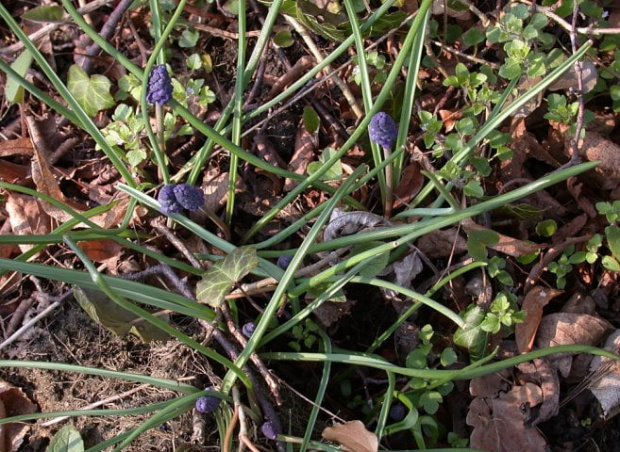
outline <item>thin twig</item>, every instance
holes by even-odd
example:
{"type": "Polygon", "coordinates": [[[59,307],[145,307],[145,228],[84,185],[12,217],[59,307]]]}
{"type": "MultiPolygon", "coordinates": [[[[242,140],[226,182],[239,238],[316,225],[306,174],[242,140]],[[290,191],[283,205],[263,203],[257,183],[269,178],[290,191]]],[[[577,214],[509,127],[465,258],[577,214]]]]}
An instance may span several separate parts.
{"type": "MultiPolygon", "coordinates": [[[[251,361],[255,366],[269,388],[278,406],[283,404],[279,389],[278,383],[272,374],[256,353],[252,353],[250,356],[251,361]]],[[[221,310],[226,322],[227,326],[230,332],[237,341],[242,347],[246,346],[247,342],[246,338],[239,331],[233,320],[227,305],[225,303],[221,306],[221,310]]]]}
{"type": "MultiPolygon", "coordinates": [[[[569,33],[573,31],[573,27],[561,17],[554,13],[552,9],[538,5],[528,0],[519,0],[519,1],[532,7],[538,12],[552,19],[569,33]]],[[[585,35],[592,36],[611,34],[615,35],[620,33],[620,28],[603,28],[581,27],[575,27],[574,29],[577,33],[585,35]]]]}
{"type": "MultiPolygon", "coordinates": [[[[121,20],[123,15],[133,2],[133,0],[120,0],[108,17],[101,29],[99,33],[101,37],[107,41],[109,41],[112,36],[118,29],[118,24],[121,20]]],[[[94,58],[100,50],[100,47],[97,43],[93,42],[80,57],[85,59],[83,60],[82,68],[86,73],[90,72],[94,63],[94,58]]]]}

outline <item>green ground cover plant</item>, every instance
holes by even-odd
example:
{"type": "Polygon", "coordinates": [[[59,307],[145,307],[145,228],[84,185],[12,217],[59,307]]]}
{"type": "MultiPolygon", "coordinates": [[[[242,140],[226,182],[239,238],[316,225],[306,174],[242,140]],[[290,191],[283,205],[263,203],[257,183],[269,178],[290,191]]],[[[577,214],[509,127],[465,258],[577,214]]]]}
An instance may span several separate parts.
{"type": "MultiPolygon", "coordinates": [[[[561,407],[519,398],[521,388],[541,393],[543,384],[528,377],[528,365],[549,366],[558,383],[544,397],[559,399],[560,358],[580,354],[618,361],[617,348],[603,346],[605,334],[617,327],[614,284],[620,267],[619,207],[612,183],[620,172],[608,153],[588,154],[602,142],[613,150],[618,131],[618,44],[610,2],[572,1],[553,2],[385,1],[318,2],[301,0],[203,2],[144,0],[103,5],[104,25],[100,29],[69,0],[53,5],[0,4],[5,43],[21,47],[0,55],[0,70],[4,75],[5,117],[16,117],[32,141],[30,155],[0,152],[7,169],[0,172],[3,232],[0,236],[0,290],[13,297],[32,281],[48,280],[52,291],[75,300],[96,326],[129,342],[128,332],[146,344],[171,344],[205,369],[166,377],[29,356],[0,360],[1,369],[72,373],[146,385],[167,396],[121,408],[55,410],[1,417],[0,425],[68,416],[89,425],[89,419],[121,419],[126,429],[94,440],[70,425],[53,431],[48,451],[147,450],[150,438],[181,418],[184,431],[171,439],[170,450],[396,450],[496,450],[489,444],[505,435],[507,449],[525,441],[555,448],[534,426],[559,416],[561,407]],[[52,161],[31,118],[45,114],[79,138],[74,147],[101,163],[100,174],[82,176],[84,168],[61,155],[52,161]],[[45,51],[23,24],[56,24],[89,40],[97,51],[90,64],[45,51]],[[570,312],[573,323],[599,322],[601,335],[567,341],[549,324],[569,300],[568,293],[597,294],[601,312],[570,312]],[[496,428],[495,437],[474,419],[476,403],[484,398],[496,407],[495,418],[513,413],[516,433],[496,428]],[[40,217],[52,218],[47,228],[20,230],[16,204],[37,206],[40,217]],[[485,395],[462,388],[500,374],[510,385],[485,395]],[[546,414],[526,419],[512,412],[506,393],[546,414]],[[459,424],[449,414],[459,398],[473,415],[459,424]],[[125,39],[105,38],[105,21],[121,23],[125,39]],[[31,161],[26,175],[12,178],[7,170],[31,161]],[[212,46],[213,23],[231,25],[212,46]],[[533,293],[545,293],[539,312],[528,301],[533,293]],[[232,57],[215,56],[220,44],[232,57]],[[100,183],[101,174],[110,173],[111,184],[100,183]],[[309,64],[300,56],[307,51],[315,55],[309,64]],[[561,301],[542,307],[563,290],[561,301]],[[206,425],[201,434],[188,420],[206,425]],[[117,267],[101,263],[112,257],[117,267]]],[[[604,422],[611,422],[614,407],[601,402],[604,422]]]]}

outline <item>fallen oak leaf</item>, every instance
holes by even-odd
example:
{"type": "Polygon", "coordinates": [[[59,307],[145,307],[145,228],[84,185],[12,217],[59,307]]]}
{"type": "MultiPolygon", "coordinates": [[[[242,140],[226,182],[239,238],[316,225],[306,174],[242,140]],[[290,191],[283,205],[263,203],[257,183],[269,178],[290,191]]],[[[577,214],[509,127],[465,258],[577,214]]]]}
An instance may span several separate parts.
{"type": "Polygon", "coordinates": [[[515,450],[534,451],[546,450],[547,442],[537,429],[527,425],[530,418],[530,409],[542,402],[542,390],[536,385],[529,382],[522,386],[515,386],[508,392],[493,398],[477,397],[470,403],[466,423],[474,428],[470,437],[471,447],[484,450],[488,452],[511,452],[515,450]]]}
{"type": "Polygon", "coordinates": [[[324,439],[337,442],[341,445],[343,450],[349,452],[377,452],[379,443],[377,436],[373,433],[367,430],[362,421],[356,420],[328,427],[323,430],[322,435],[324,439]]]}
{"type": "Polygon", "coordinates": [[[515,333],[517,348],[520,353],[525,353],[531,351],[534,344],[535,337],[543,315],[543,308],[554,298],[563,293],[563,292],[555,289],[551,289],[540,286],[536,286],[527,293],[523,301],[521,309],[526,312],[526,317],[524,321],[515,325],[515,333]]]}

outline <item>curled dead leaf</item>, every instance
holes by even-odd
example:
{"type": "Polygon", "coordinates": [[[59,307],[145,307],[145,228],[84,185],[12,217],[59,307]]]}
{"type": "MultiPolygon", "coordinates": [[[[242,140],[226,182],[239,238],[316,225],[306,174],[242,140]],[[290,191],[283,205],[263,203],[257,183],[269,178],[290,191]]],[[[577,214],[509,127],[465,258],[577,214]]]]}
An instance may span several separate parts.
{"type": "MultiPolygon", "coordinates": [[[[16,388],[5,382],[0,382],[0,418],[11,417],[19,415],[31,414],[37,412],[38,408],[24,393],[20,388],[16,388]]],[[[10,424],[1,426],[0,441],[0,446],[2,451],[17,451],[30,427],[26,424],[20,423],[12,423],[10,424]]]]}
{"type": "Polygon", "coordinates": [[[516,342],[519,353],[525,353],[531,351],[537,331],[541,321],[543,313],[543,309],[551,300],[564,292],[555,289],[551,289],[540,286],[536,286],[527,293],[522,304],[522,310],[526,312],[526,317],[524,322],[516,324],[515,331],[516,342]]]}
{"type": "Polygon", "coordinates": [[[358,420],[335,425],[324,429],[322,435],[324,439],[337,442],[341,445],[344,451],[353,452],[377,452],[379,442],[377,436],[373,433],[367,430],[363,423],[358,420]]]}
{"type": "MultiPolygon", "coordinates": [[[[36,198],[30,196],[11,193],[7,196],[6,209],[9,215],[9,221],[11,225],[13,234],[20,235],[41,235],[49,233],[50,229],[50,219],[41,207],[36,198]]],[[[22,244],[18,245],[23,253],[29,250],[35,245],[22,244]]]]}
{"type": "Polygon", "coordinates": [[[502,393],[496,398],[476,397],[470,404],[466,420],[467,424],[474,428],[470,437],[471,447],[491,452],[511,452],[516,450],[531,451],[542,451],[547,449],[547,442],[537,429],[529,425],[531,414],[531,408],[542,402],[542,390],[536,385],[529,382],[522,386],[515,386],[508,392],[502,393]]]}

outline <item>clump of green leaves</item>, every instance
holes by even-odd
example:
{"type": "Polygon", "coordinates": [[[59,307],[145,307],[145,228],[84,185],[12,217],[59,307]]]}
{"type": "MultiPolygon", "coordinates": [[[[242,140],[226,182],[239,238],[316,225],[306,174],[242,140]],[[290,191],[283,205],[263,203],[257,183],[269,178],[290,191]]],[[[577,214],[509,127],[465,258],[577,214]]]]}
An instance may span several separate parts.
{"type": "Polygon", "coordinates": [[[538,13],[532,15],[527,5],[519,4],[508,8],[501,16],[499,21],[487,29],[487,40],[492,44],[503,43],[503,49],[506,53],[506,58],[499,70],[499,75],[510,80],[517,78],[524,74],[531,78],[542,76],[547,72],[547,55],[545,51],[550,49],[555,42],[555,36],[542,31],[547,26],[548,20],[544,14],[538,13]]]}

